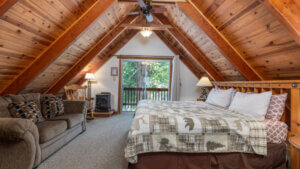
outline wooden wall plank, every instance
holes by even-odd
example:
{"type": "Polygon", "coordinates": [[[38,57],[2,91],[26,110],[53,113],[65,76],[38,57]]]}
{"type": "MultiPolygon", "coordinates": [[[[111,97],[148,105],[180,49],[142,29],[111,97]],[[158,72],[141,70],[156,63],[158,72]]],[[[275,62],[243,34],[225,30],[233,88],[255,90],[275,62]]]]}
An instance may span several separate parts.
{"type": "Polygon", "coordinates": [[[77,20],[58,38],[38,56],[36,60],[31,64],[14,80],[6,87],[1,91],[1,95],[10,94],[17,94],[21,90],[35,77],[51,63],[71,42],[75,39],[100,15],[115,1],[113,0],[102,0],[98,1],[89,9],[77,20]]]}
{"type": "Polygon", "coordinates": [[[300,45],[300,4],[299,0],[259,0],[273,16],[277,18],[278,21],[282,23],[282,24],[287,30],[298,44],[300,45]]]}
{"type": "Polygon", "coordinates": [[[121,26],[122,24],[131,23],[138,17],[136,15],[132,15],[125,18],[122,22],[117,25],[110,31],[103,36],[86,54],[75,64],[67,71],[55,82],[50,86],[50,88],[44,93],[55,93],[59,91],[62,88],[74,77],[102,50],[106,47],[117,37],[127,28],[121,26]]]}
{"type": "Polygon", "coordinates": [[[184,46],[187,51],[201,64],[203,68],[212,79],[218,81],[224,81],[225,79],[221,73],[214,67],[206,57],[195,45],[190,39],[186,37],[182,31],[181,31],[172,23],[162,14],[156,14],[155,17],[163,24],[167,25],[171,25],[174,27],[172,28],[167,28],[170,33],[179,41],[182,46],[184,46]]]}
{"type": "Polygon", "coordinates": [[[19,1],[17,0],[1,0],[0,3],[0,16],[1,16],[9,9],[16,3],[19,1]]]}
{"type": "Polygon", "coordinates": [[[198,2],[194,0],[190,0],[189,3],[177,3],[177,4],[181,10],[195,22],[209,38],[231,62],[241,73],[247,80],[262,80],[263,78],[246,62],[242,56],[230,43],[210,22],[204,15],[200,10],[198,6],[198,2]]]}

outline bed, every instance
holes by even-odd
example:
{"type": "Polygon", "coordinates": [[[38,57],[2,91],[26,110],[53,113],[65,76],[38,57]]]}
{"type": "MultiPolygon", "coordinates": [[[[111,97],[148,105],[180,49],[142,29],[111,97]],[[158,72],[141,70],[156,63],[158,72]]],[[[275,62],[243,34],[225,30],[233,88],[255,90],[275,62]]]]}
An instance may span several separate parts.
{"type": "MultiPolygon", "coordinates": [[[[262,168],[269,168],[282,169],[286,168],[286,160],[287,146],[283,140],[274,143],[270,142],[268,129],[272,128],[272,131],[283,128],[287,130],[289,122],[288,118],[290,115],[285,114],[283,118],[285,122],[277,122],[257,120],[249,116],[228,110],[202,102],[171,102],[141,101],[138,105],[132,127],[129,133],[127,145],[125,151],[125,156],[130,163],[133,169],[166,169],[170,168],[183,169],[191,169],[195,168],[199,169],[220,168],[253,168],[257,169],[262,168]]],[[[254,86],[241,88],[229,85],[223,88],[232,87],[236,87],[237,90],[245,92],[258,92],[254,86]]],[[[266,91],[263,87],[261,91],[266,91]]],[[[286,135],[281,137],[286,138],[286,135]]]]}

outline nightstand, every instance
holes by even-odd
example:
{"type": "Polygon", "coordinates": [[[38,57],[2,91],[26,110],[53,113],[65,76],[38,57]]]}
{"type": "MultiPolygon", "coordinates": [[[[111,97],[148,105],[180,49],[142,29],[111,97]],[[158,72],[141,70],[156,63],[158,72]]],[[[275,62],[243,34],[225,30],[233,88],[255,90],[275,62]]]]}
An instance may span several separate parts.
{"type": "Polygon", "coordinates": [[[197,101],[203,101],[203,102],[207,99],[201,98],[197,98],[197,101]]]}
{"type": "Polygon", "coordinates": [[[289,141],[292,146],[291,151],[291,169],[299,169],[300,167],[300,136],[293,136],[295,137],[290,137],[289,141]]]}

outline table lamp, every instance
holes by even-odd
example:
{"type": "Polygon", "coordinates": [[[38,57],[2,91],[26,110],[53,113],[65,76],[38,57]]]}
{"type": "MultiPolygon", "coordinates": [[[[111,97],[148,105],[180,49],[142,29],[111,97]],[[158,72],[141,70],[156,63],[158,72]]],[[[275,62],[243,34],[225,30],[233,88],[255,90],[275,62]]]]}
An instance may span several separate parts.
{"type": "Polygon", "coordinates": [[[200,77],[202,78],[198,81],[197,86],[201,87],[201,94],[199,98],[200,99],[206,100],[204,99],[206,99],[209,92],[208,88],[206,87],[210,87],[213,86],[211,82],[208,77],[204,76],[202,77],[200,77]]]}

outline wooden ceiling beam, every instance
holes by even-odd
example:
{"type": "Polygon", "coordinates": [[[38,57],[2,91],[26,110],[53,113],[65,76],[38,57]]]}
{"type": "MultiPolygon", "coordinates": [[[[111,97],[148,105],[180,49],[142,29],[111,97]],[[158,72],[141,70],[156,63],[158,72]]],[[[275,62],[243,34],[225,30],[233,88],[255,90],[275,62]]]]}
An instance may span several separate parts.
{"type": "Polygon", "coordinates": [[[60,53],[64,51],[66,47],[72,43],[82,32],[110,6],[113,4],[114,0],[98,0],[81,16],[64,32],[49,46],[45,50],[21,73],[7,86],[1,91],[1,95],[10,94],[16,94],[20,91],[32,80],[42,71],[58,57],[60,53]]]}
{"type": "Polygon", "coordinates": [[[134,29],[141,30],[145,28],[145,27],[150,29],[151,30],[166,30],[168,28],[172,28],[172,26],[170,25],[165,25],[157,24],[150,23],[146,24],[123,24],[122,26],[126,27],[128,29],[134,29]]]}
{"type": "Polygon", "coordinates": [[[84,72],[76,83],[80,85],[81,85],[87,80],[84,78],[85,72],[86,73],[88,72],[92,73],[96,73],[105,63],[111,59],[114,54],[115,54],[127,44],[139,31],[135,30],[131,30],[126,36],[114,44],[113,48],[107,53],[105,55],[101,61],[101,62],[95,65],[95,66],[88,70],[84,71],[84,72]]]}
{"type": "Polygon", "coordinates": [[[161,24],[171,25],[174,27],[172,28],[168,28],[168,30],[175,39],[194,57],[199,63],[202,67],[213,80],[218,81],[224,81],[225,79],[224,77],[215,67],[207,58],[197,47],[181,30],[172,23],[162,14],[155,14],[155,16],[161,24]]]}
{"type": "Polygon", "coordinates": [[[240,53],[230,43],[223,35],[222,33],[217,30],[214,26],[205,16],[201,11],[199,7],[199,1],[195,0],[188,0],[190,1],[186,3],[178,2],[177,4],[180,9],[197,25],[198,25],[211,41],[227,58],[237,69],[247,80],[255,81],[259,80],[263,80],[263,78],[248,64],[240,53]]]}
{"type": "Polygon", "coordinates": [[[264,7],[283,25],[287,30],[296,42],[300,45],[300,1],[298,0],[259,0],[264,7]]]}
{"type": "MultiPolygon", "coordinates": [[[[166,5],[175,4],[177,2],[186,2],[186,0],[151,0],[152,5],[166,5]]],[[[137,0],[118,0],[118,2],[124,2],[137,3],[137,0]]]]}
{"type": "Polygon", "coordinates": [[[0,0],[0,17],[8,10],[16,3],[19,1],[17,0],[0,0]]]}
{"type": "Polygon", "coordinates": [[[51,85],[44,93],[56,93],[62,88],[86,66],[95,56],[105,48],[116,38],[127,28],[120,26],[123,24],[128,24],[134,22],[137,17],[138,16],[130,15],[132,16],[127,16],[122,22],[118,24],[111,30],[104,35],[83,57],[68,70],[56,81],[52,84],[51,85]]]}
{"type": "Polygon", "coordinates": [[[190,62],[189,62],[184,53],[183,53],[179,50],[172,44],[170,42],[163,34],[161,31],[154,31],[155,33],[161,40],[175,55],[179,55],[179,58],[185,65],[196,77],[200,79],[202,77],[203,73],[196,70],[196,67],[194,63],[190,62]]]}

